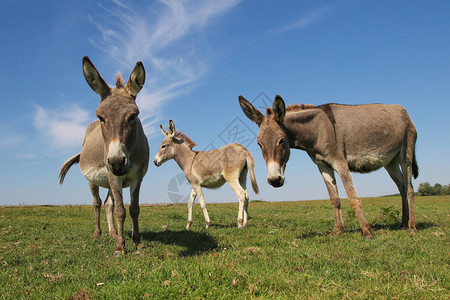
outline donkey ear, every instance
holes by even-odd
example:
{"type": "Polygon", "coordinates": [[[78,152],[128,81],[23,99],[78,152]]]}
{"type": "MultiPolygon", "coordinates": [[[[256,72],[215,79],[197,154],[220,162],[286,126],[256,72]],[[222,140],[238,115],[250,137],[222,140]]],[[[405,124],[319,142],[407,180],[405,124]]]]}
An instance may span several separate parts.
{"type": "Polygon", "coordinates": [[[258,110],[248,101],[242,96],[239,96],[239,101],[241,108],[246,116],[252,121],[258,125],[259,126],[264,118],[264,115],[258,110]]]}
{"type": "Polygon", "coordinates": [[[110,88],[103,79],[95,67],[87,56],[84,56],[82,62],[82,68],[84,76],[88,84],[92,89],[95,92],[100,95],[102,101],[103,100],[107,97],[107,96],[111,94],[111,92],[110,88]]]}
{"type": "Polygon", "coordinates": [[[160,125],[160,128],[163,134],[167,137],[169,134],[168,132],[163,129],[162,125],[160,125]]]}
{"type": "Polygon", "coordinates": [[[285,115],[285,104],[281,96],[277,95],[275,98],[273,105],[274,116],[276,121],[279,123],[282,123],[285,115]]]}
{"type": "Polygon", "coordinates": [[[175,126],[173,120],[169,120],[169,126],[168,128],[169,132],[168,136],[172,138],[172,136],[173,138],[176,132],[175,126]]]}
{"type": "Polygon", "coordinates": [[[134,99],[136,96],[142,88],[144,84],[145,80],[145,70],[142,62],[137,62],[135,67],[131,74],[125,89],[134,99]]]}

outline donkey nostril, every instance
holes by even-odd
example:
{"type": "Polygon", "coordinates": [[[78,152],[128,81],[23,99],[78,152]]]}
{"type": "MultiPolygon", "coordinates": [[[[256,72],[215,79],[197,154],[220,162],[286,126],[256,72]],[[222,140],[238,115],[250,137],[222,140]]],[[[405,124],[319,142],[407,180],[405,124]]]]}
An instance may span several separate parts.
{"type": "Polygon", "coordinates": [[[271,182],[277,182],[281,180],[281,176],[275,176],[277,177],[272,177],[268,178],[268,181],[271,182]]]}
{"type": "Polygon", "coordinates": [[[284,184],[284,180],[283,176],[279,175],[275,177],[273,177],[267,178],[268,183],[274,187],[280,187],[284,184]]]}
{"type": "Polygon", "coordinates": [[[107,158],[107,161],[108,165],[114,168],[120,168],[127,164],[127,160],[125,156],[122,157],[112,158],[107,158]]]}

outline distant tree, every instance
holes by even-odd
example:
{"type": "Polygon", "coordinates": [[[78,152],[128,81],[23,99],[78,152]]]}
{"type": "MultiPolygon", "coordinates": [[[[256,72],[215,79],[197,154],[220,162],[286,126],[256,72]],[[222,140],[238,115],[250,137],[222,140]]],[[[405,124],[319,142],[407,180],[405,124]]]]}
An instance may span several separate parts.
{"type": "Polygon", "coordinates": [[[433,187],[432,191],[432,195],[442,195],[442,185],[438,183],[436,183],[433,187]]]}
{"type": "Polygon", "coordinates": [[[450,195],[450,184],[442,186],[441,184],[437,183],[433,186],[428,182],[424,182],[426,183],[421,183],[419,184],[418,193],[420,196],[429,196],[450,195]]]}
{"type": "Polygon", "coordinates": [[[418,192],[420,196],[428,196],[432,195],[433,191],[433,187],[431,186],[429,182],[424,182],[426,183],[420,183],[419,185],[418,192]]]}
{"type": "Polygon", "coordinates": [[[450,184],[448,185],[442,186],[441,190],[441,194],[444,195],[450,195],[450,184]]]}

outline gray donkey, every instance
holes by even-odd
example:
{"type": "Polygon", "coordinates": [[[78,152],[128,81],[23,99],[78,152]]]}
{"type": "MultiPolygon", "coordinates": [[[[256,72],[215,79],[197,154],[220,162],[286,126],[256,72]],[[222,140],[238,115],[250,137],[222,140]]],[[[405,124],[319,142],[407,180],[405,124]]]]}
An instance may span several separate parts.
{"type": "Polygon", "coordinates": [[[94,198],[93,202],[94,206],[96,226],[94,234],[96,238],[101,235],[100,218],[101,200],[99,196],[99,186],[109,189],[105,204],[110,236],[116,239],[117,247],[114,253],[118,256],[124,253],[124,244],[123,229],[126,213],[123,202],[122,188],[130,187],[131,203],[129,209],[133,224],[132,237],[137,249],[141,247],[138,220],[140,210],[139,205],[139,193],[142,180],[147,171],[149,158],[149,146],[141,123],[138,117],[139,111],[135,101],[136,96],[143,86],[145,79],[145,69],[141,62],[137,63],[126,86],[121,76],[117,75],[115,88],[110,88],[102,78],[88,57],[84,57],[82,65],[85,78],[90,87],[102,98],[96,112],[98,119],[87,126],[81,152],[68,160],[62,167],[59,177],[61,185],[69,169],[73,164],[79,163],[83,174],[89,182],[89,187],[94,198]],[[119,234],[115,232],[113,215],[114,201],[115,203],[115,215],[119,234]]]}
{"type": "Polygon", "coordinates": [[[191,149],[196,145],[187,135],[175,130],[174,122],[170,119],[167,133],[160,124],[161,130],[165,137],[161,144],[160,148],[154,159],[154,164],[159,167],[163,163],[171,159],[175,160],[183,171],[188,181],[191,183],[192,189],[188,203],[188,217],[186,229],[190,229],[192,222],[192,208],[194,200],[198,196],[200,205],[203,210],[207,229],[210,225],[210,221],[202,191],[202,187],[215,189],[220,187],[227,181],[239,199],[238,228],[247,226],[249,196],[246,190],[247,171],[249,170],[253,190],[258,194],[258,188],[254,172],[254,161],[249,151],[241,145],[234,143],[226,145],[218,149],[209,151],[195,151],[191,149]]]}
{"type": "Polygon", "coordinates": [[[284,185],[284,171],[292,148],[306,151],[318,168],[324,180],[334,209],[335,223],[333,234],[340,234],[344,229],[341,207],[334,172],[339,173],[351,205],[355,211],[361,226],[365,238],[372,239],[370,227],[365,218],[361,206],[361,201],[355,190],[350,172],[367,173],[384,167],[399,189],[402,198],[403,208],[402,225],[416,232],[416,221],[414,215],[414,193],[411,176],[418,177],[418,168],[415,155],[415,146],[417,135],[416,129],[406,110],[400,105],[371,104],[359,105],[326,104],[321,106],[307,105],[291,105],[286,107],[281,96],[276,96],[272,108],[266,108],[266,117],[243,97],[239,96],[240,106],[247,117],[259,126],[257,140],[268,168],[268,183],[275,187],[284,185]]]}

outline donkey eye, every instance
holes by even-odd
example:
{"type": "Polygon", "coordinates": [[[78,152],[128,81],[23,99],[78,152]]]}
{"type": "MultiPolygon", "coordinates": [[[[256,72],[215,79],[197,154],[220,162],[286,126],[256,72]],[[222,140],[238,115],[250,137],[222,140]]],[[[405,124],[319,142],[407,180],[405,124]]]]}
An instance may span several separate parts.
{"type": "Polygon", "coordinates": [[[102,116],[98,115],[97,116],[101,123],[105,123],[105,120],[102,116]]]}
{"type": "Polygon", "coordinates": [[[262,146],[258,141],[258,145],[261,149],[262,147],[262,146]]]}
{"type": "Polygon", "coordinates": [[[167,146],[168,145],[163,145],[162,144],[161,149],[165,149],[167,146]]]}
{"type": "Polygon", "coordinates": [[[127,122],[130,123],[135,121],[137,117],[137,114],[133,114],[128,118],[127,122]]]}
{"type": "Polygon", "coordinates": [[[283,146],[285,142],[285,139],[283,138],[279,140],[278,144],[279,146],[283,146]]]}

